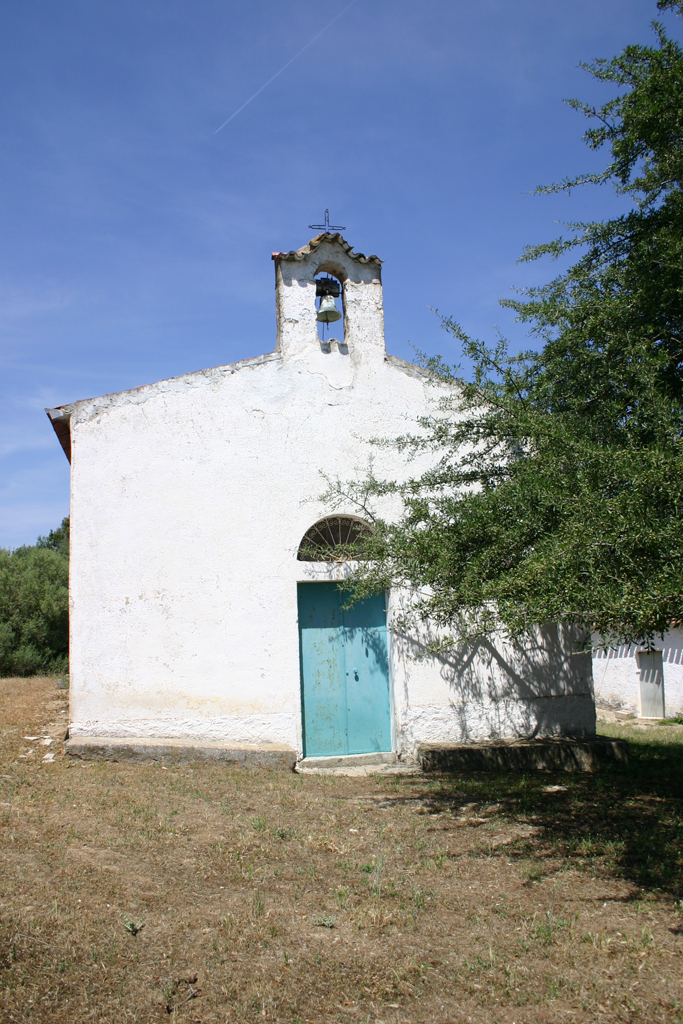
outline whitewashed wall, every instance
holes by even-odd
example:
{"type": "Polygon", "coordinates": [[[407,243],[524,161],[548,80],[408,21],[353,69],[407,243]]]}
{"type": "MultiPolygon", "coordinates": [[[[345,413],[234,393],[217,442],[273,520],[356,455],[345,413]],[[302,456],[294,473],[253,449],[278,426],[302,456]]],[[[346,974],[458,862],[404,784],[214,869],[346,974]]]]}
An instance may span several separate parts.
{"type": "MultiPolygon", "coordinates": [[[[633,643],[597,653],[593,659],[593,669],[596,703],[603,707],[638,714],[638,669],[636,655],[638,649],[633,643]]],[[[683,631],[676,629],[668,632],[654,644],[662,652],[666,717],[673,717],[683,714],[683,631]]]]}
{"type": "MultiPolygon", "coordinates": [[[[306,529],[327,512],[317,499],[325,485],[320,472],[346,479],[363,473],[369,458],[368,438],[405,432],[435,401],[436,391],[415,368],[385,355],[380,261],[358,263],[342,245],[329,241],[277,264],[278,347],[271,355],[68,406],[60,414],[71,417],[71,736],[187,737],[245,743],[284,742],[301,751],[300,685],[296,581],[335,578],[340,568],[296,561],[297,548],[306,529]],[[322,351],[316,331],[314,275],[324,268],[343,280],[346,344],[322,351]]],[[[418,657],[422,638],[391,638],[390,660],[396,750],[410,753],[417,742],[537,734],[594,733],[595,721],[589,661],[570,656],[565,639],[554,634],[534,654],[488,649],[462,653],[446,663],[418,657]]],[[[397,476],[390,453],[374,450],[376,473],[397,476]]]]}

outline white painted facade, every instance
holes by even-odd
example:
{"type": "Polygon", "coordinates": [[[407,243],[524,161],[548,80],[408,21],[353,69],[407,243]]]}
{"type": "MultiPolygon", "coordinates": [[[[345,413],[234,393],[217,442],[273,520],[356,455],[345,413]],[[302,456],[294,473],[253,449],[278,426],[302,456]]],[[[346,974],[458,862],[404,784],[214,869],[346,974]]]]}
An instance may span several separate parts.
{"type": "MultiPolygon", "coordinates": [[[[640,671],[637,646],[632,644],[597,652],[593,659],[593,672],[596,702],[598,706],[614,710],[627,712],[641,717],[640,671]]],[[[655,649],[661,651],[662,663],[665,717],[683,716],[683,629],[673,629],[655,642],[655,649]]]]}
{"type": "MultiPolygon", "coordinates": [[[[368,438],[401,434],[432,408],[437,392],[417,368],[385,353],[380,260],[356,255],[339,235],[326,235],[295,252],[276,255],[277,346],[272,354],[48,411],[64,446],[71,449],[70,736],[169,737],[258,744],[280,743],[302,752],[297,581],[337,579],[348,567],[297,561],[298,544],[309,527],[328,512],[318,499],[325,486],[321,473],[346,480],[363,473],[370,457],[368,438]],[[314,277],[325,270],[342,281],[345,339],[325,351],[317,336],[314,277]]],[[[423,637],[388,636],[394,751],[410,756],[419,742],[457,742],[531,735],[594,735],[595,721],[590,655],[572,655],[567,635],[551,629],[530,653],[488,647],[460,652],[449,660],[419,657],[423,637]]],[[[374,450],[376,473],[400,476],[395,453],[374,450]]],[[[400,595],[389,594],[388,625],[400,595]]]]}

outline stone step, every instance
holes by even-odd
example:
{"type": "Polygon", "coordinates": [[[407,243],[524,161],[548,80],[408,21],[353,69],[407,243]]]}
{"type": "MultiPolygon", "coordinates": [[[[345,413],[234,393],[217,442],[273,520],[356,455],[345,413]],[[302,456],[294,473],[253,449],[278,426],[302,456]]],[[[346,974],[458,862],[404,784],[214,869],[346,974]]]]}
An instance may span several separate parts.
{"type": "Polygon", "coordinates": [[[348,768],[392,764],[396,761],[396,754],[392,752],[372,752],[363,754],[343,755],[334,755],[314,757],[307,757],[301,760],[297,766],[297,770],[327,770],[341,768],[348,768]]]}
{"type": "Polygon", "coordinates": [[[159,762],[180,763],[203,761],[219,761],[229,766],[252,768],[270,768],[292,771],[296,763],[296,751],[286,745],[270,744],[242,744],[197,740],[189,738],[99,737],[71,737],[65,745],[67,755],[86,760],[132,761],[142,763],[155,763],[159,762]]]}

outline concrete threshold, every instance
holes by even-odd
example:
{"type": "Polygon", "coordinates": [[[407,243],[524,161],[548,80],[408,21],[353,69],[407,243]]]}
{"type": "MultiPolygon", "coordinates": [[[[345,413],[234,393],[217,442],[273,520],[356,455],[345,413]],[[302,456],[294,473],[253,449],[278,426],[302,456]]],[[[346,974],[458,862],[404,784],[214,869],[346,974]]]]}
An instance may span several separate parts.
{"type": "Polygon", "coordinates": [[[301,760],[297,766],[297,770],[316,769],[328,769],[347,768],[382,765],[393,764],[396,760],[396,754],[392,752],[372,752],[362,754],[325,756],[319,757],[308,757],[301,760]]]}
{"type": "Polygon", "coordinates": [[[501,740],[459,745],[421,744],[418,748],[418,763],[424,772],[454,771],[577,771],[586,772],[593,771],[614,763],[627,763],[629,748],[627,741],[603,737],[597,737],[592,739],[549,738],[525,740],[501,740]]]}
{"type": "Polygon", "coordinates": [[[404,757],[398,758],[394,752],[381,752],[376,753],[305,758],[297,764],[296,771],[303,774],[327,775],[353,777],[365,777],[377,775],[402,775],[419,773],[420,769],[413,759],[404,757]]]}
{"type": "Polygon", "coordinates": [[[182,763],[208,761],[216,761],[231,767],[260,768],[270,768],[292,771],[296,763],[296,752],[286,745],[270,744],[241,744],[199,740],[187,738],[89,737],[77,737],[69,738],[65,745],[66,754],[84,760],[132,761],[139,763],[182,763]]]}

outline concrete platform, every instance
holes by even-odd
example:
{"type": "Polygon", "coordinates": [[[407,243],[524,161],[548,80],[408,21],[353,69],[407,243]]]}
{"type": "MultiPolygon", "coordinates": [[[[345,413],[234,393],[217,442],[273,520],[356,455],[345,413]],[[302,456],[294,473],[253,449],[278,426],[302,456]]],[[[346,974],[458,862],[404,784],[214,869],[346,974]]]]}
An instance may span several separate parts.
{"type": "Polygon", "coordinates": [[[594,771],[613,763],[627,763],[629,750],[628,743],[623,740],[600,737],[590,740],[552,739],[493,741],[464,745],[421,744],[418,748],[418,763],[424,772],[472,771],[594,771]]]}
{"type": "Polygon", "coordinates": [[[85,760],[131,761],[141,763],[183,763],[203,761],[218,761],[231,767],[264,768],[292,771],[296,763],[296,751],[284,745],[268,744],[255,745],[245,744],[229,744],[180,738],[161,738],[73,737],[66,742],[65,747],[67,755],[85,760]]]}

